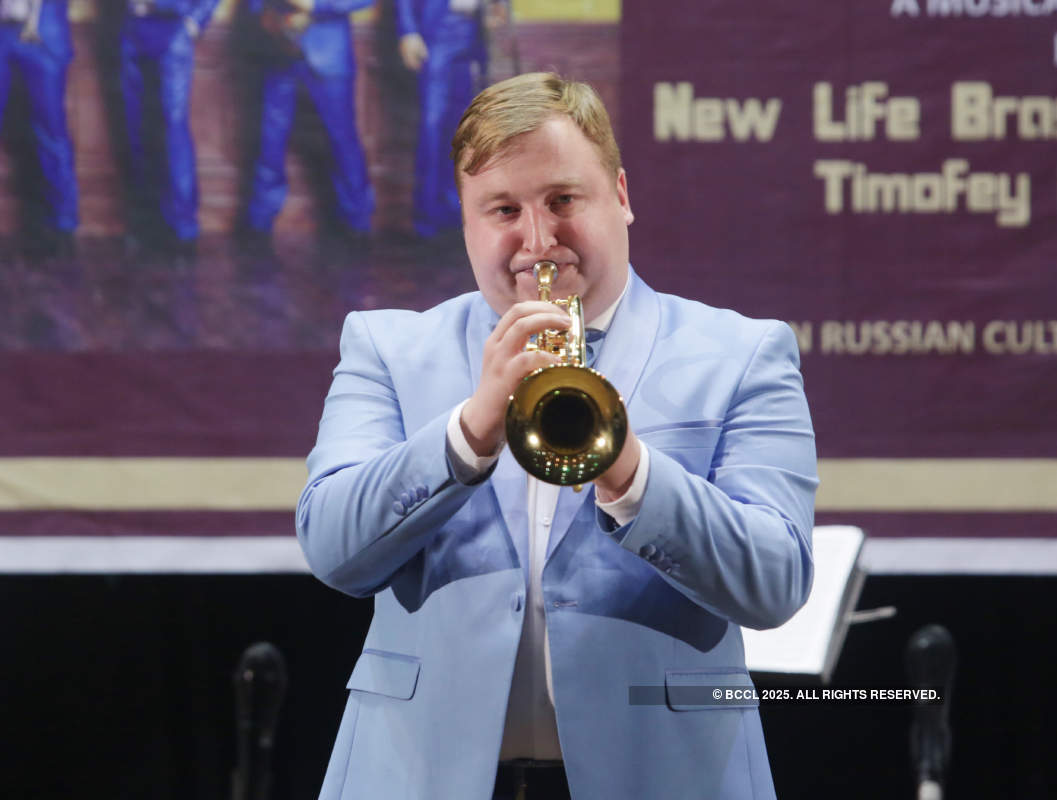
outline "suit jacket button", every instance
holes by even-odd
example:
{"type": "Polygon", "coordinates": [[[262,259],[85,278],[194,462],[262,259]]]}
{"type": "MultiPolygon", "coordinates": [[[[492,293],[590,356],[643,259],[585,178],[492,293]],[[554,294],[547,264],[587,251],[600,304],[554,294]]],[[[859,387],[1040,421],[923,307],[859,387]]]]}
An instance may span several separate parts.
{"type": "Polygon", "coordinates": [[[649,559],[656,553],[656,547],[652,544],[646,544],[641,547],[639,551],[639,555],[644,558],[649,559]]]}
{"type": "Polygon", "coordinates": [[[406,514],[407,510],[403,504],[399,501],[394,501],[392,507],[394,512],[399,515],[402,516],[406,514]]]}
{"type": "Polygon", "coordinates": [[[426,486],[420,485],[415,488],[416,497],[418,501],[424,501],[428,496],[428,490],[426,486]]]}
{"type": "Polygon", "coordinates": [[[402,492],[399,497],[400,502],[405,508],[411,505],[413,501],[411,495],[407,492],[402,492]]]}

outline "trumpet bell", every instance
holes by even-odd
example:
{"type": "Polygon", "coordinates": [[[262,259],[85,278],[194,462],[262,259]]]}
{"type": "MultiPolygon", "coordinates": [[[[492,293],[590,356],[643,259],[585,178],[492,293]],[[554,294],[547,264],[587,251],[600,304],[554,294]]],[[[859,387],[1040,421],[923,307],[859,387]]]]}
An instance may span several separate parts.
{"type": "Polygon", "coordinates": [[[506,435],[512,453],[522,468],[539,480],[557,485],[578,485],[592,481],[611,466],[621,452],[627,434],[627,418],[623,402],[615,388],[599,373],[587,367],[559,364],[541,368],[525,377],[518,386],[508,406],[506,420],[506,435]]]}

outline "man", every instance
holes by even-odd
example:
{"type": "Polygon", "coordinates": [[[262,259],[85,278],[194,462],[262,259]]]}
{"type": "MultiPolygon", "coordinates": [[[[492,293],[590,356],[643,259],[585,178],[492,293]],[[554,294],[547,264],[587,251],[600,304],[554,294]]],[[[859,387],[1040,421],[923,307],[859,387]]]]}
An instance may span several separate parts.
{"type": "Polygon", "coordinates": [[[368,232],[375,203],[357,130],[354,97],[356,71],[349,16],[350,12],[369,6],[373,0],[250,0],[250,11],[256,15],[264,38],[261,54],[264,72],[260,147],[254,168],[247,220],[250,234],[267,235],[286,198],[285,151],[295,112],[298,83],[307,91],[326,130],[334,158],[332,177],[340,220],[345,232],[355,239],[368,232]]]}
{"type": "Polygon", "coordinates": [[[135,236],[143,236],[165,249],[188,253],[193,250],[198,236],[198,189],[194,146],[190,125],[190,103],[193,75],[195,42],[213,14],[219,0],[128,0],[128,10],[121,34],[121,76],[131,160],[132,197],[131,224],[135,236]],[[161,161],[160,211],[165,226],[155,230],[147,224],[143,194],[145,187],[152,187],[156,177],[151,166],[155,161],[146,144],[151,137],[144,126],[144,87],[156,71],[160,94],[159,101],[163,120],[165,156],[161,161]]]}
{"type": "Polygon", "coordinates": [[[788,327],[651,291],[628,267],[628,226],[633,220],[627,181],[604,107],[590,87],[535,73],[504,81],[480,93],[463,117],[453,142],[467,249],[479,290],[424,312],[385,311],[350,314],[297,515],[299,538],[311,568],[325,583],[358,597],[375,596],[374,620],[348,686],[352,689],[322,790],[322,798],[457,798],[560,797],[565,779],[573,798],[758,798],[774,796],[756,704],[714,704],[710,687],[749,687],[739,625],[761,628],[780,625],[804,603],[810,589],[815,453],[794,338],[788,327]],[[530,333],[569,325],[562,311],[538,301],[530,268],[544,258],[559,264],[555,295],[580,294],[589,326],[608,331],[595,366],[622,392],[632,431],[614,465],[582,493],[527,479],[501,441],[507,399],[523,376],[551,357],[523,350],[530,333]]]}
{"type": "Polygon", "coordinates": [[[25,82],[30,109],[30,120],[37,143],[38,158],[43,178],[46,215],[39,231],[32,231],[41,241],[32,243],[31,250],[46,253],[72,251],[72,235],[78,224],[78,191],[72,143],[68,129],[65,108],[66,75],[73,53],[65,0],[0,0],[0,121],[2,121],[9,91],[12,71],[17,70],[25,82]]]}
{"type": "Polygon", "coordinates": [[[482,71],[487,58],[482,32],[482,0],[396,0],[396,11],[400,56],[406,67],[417,73],[420,111],[415,167],[414,227],[419,236],[429,238],[448,230],[459,229],[461,222],[458,194],[448,156],[448,146],[463,111],[472,99],[474,64],[482,71]]]}

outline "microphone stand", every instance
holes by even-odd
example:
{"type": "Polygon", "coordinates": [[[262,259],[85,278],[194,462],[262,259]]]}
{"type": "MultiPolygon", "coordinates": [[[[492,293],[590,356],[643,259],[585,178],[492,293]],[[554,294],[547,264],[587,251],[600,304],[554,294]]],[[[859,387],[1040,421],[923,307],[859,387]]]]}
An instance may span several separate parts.
{"type": "Polygon", "coordinates": [[[908,640],[905,652],[907,674],[914,689],[939,689],[942,693],[942,704],[917,703],[910,731],[910,753],[915,772],[918,800],[942,800],[944,792],[944,780],[950,757],[952,736],[949,721],[949,712],[957,657],[955,643],[949,631],[943,626],[932,624],[919,629],[908,640]]]}
{"type": "Polygon", "coordinates": [[[232,800],[269,800],[271,787],[271,757],[274,746],[279,713],[287,685],[286,665],[281,653],[272,643],[258,642],[246,649],[240,658],[233,676],[236,704],[237,765],[232,781],[232,800]]]}

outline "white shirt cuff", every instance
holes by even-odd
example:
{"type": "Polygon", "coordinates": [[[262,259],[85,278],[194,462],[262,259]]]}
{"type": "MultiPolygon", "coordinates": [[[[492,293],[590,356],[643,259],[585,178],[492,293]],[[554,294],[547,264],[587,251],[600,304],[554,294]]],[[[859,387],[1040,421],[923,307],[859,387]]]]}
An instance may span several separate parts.
{"type": "Polygon", "coordinates": [[[643,442],[639,439],[640,456],[638,465],[631,484],[626,492],[617,499],[607,502],[602,502],[596,499],[596,506],[616,521],[619,526],[624,526],[633,520],[638,514],[641,509],[649,471],[649,451],[643,442]]]}
{"type": "Polygon", "coordinates": [[[447,424],[447,449],[449,458],[457,480],[464,484],[472,483],[481,478],[497,460],[505,442],[501,442],[493,454],[481,457],[476,455],[466,439],[461,427],[460,418],[461,412],[467,401],[465,400],[453,409],[447,424]]]}

